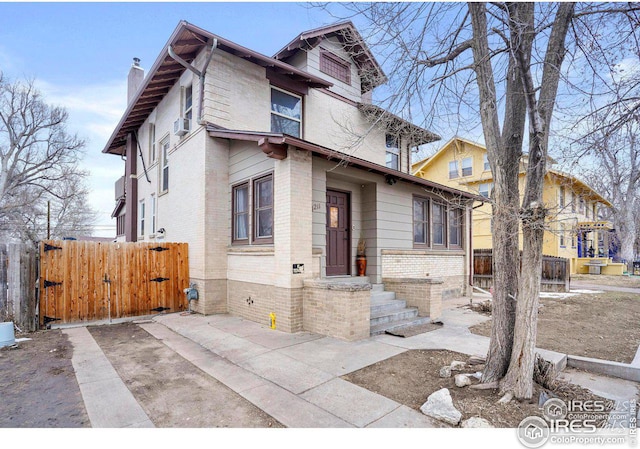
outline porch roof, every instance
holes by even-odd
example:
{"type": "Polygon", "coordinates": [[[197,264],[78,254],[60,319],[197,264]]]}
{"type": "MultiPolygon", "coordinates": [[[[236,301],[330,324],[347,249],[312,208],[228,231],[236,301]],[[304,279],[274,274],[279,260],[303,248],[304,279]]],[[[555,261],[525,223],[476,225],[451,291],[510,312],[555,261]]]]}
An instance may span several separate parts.
{"type": "Polygon", "coordinates": [[[206,129],[211,137],[243,141],[254,141],[267,156],[277,159],[283,159],[287,157],[287,149],[289,145],[299,149],[309,151],[317,156],[336,161],[345,166],[350,166],[385,176],[387,182],[393,183],[399,180],[428,188],[433,191],[444,192],[457,196],[480,202],[488,201],[484,197],[450,187],[389,168],[385,166],[327,148],[311,142],[285,134],[264,132],[225,129],[209,122],[206,129]]]}
{"type": "Polygon", "coordinates": [[[578,230],[586,231],[603,230],[613,230],[613,224],[608,221],[589,221],[587,222],[578,222],[576,226],[578,230]]]}

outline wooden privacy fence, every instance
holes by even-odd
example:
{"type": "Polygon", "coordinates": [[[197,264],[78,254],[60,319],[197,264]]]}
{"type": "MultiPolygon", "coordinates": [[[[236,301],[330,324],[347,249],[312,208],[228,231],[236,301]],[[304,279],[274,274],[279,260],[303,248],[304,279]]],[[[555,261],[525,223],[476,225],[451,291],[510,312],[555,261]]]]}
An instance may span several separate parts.
{"type": "Polygon", "coordinates": [[[19,243],[4,244],[0,242],[0,322],[12,321],[23,331],[35,331],[37,327],[36,313],[37,297],[36,291],[37,271],[37,249],[30,245],[19,243]]]}
{"type": "MultiPolygon", "coordinates": [[[[569,292],[570,286],[570,265],[568,259],[552,256],[543,255],[541,279],[541,291],[550,292],[569,292]]],[[[473,251],[474,261],[474,272],[473,281],[475,286],[485,289],[489,289],[493,284],[492,249],[476,249],[473,251]]]]}
{"type": "Polygon", "coordinates": [[[46,325],[52,322],[61,323],[102,320],[145,315],[168,311],[172,312],[184,310],[189,307],[183,290],[189,286],[188,247],[187,243],[108,243],[84,241],[45,241],[40,243],[40,325],[46,325]]]}

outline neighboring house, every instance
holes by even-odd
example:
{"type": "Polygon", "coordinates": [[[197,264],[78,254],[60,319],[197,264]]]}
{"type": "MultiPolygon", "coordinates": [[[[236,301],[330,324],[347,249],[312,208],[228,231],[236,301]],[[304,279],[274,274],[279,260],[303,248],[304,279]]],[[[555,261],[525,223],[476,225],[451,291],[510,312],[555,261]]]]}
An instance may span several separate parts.
{"type": "MultiPolygon", "coordinates": [[[[601,259],[603,274],[622,274],[623,265],[612,263],[609,252],[612,227],[611,223],[599,219],[602,208],[611,207],[611,203],[584,182],[572,175],[553,169],[554,161],[549,157],[547,172],[544,180],[543,201],[549,210],[543,245],[543,254],[571,259],[571,273],[588,273],[591,259],[601,259]]],[[[445,144],[432,156],[412,164],[412,173],[417,176],[490,198],[494,182],[485,147],[479,144],[460,137],[454,137],[445,144]]],[[[473,249],[492,249],[492,204],[488,202],[473,211],[473,249]]],[[[521,197],[524,192],[527,158],[526,154],[521,161],[519,180],[521,197]]],[[[522,249],[522,231],[517,238],[522,249]]]]}
{"type": "Polygon", "coordinates": [[[290,332],[306,330],[352,339],[369,336],[371,315],[369,283],[354,283],[356,250],[360,237],[366,239],[367,280],[401,294],[424,315],[439,318],[442,294],[458,295],[467,293],[471,273],[469,253],[470,209],[477,196],[410,175],[410,149],[440,137],[370,104],[372,90],[387,78],[350,21],[306,32],[296,37],[273,57],[263,55],[182,21],[177,27],[145,78],[136,59],[130,73],[129,106],[102,152],[126,157],[125,176],[116,183],[118,238],[124,241],[173,241],[189,243],[190,278],[198,287],[199,298],[191,307],[204,314],[228,312],[267,325],[273,312],[277,318],[277,328],[290,332]]]}

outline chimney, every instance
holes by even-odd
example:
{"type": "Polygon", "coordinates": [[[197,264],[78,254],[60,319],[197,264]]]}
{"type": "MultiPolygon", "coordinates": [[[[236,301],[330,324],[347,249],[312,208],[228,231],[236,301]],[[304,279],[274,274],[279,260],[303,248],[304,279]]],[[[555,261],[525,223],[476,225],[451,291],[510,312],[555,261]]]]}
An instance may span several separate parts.
{"type": "Polygon", "coordinates": [[[140,66],[140,59],[136,57],[133,58],[133,63],[130,69],[128,76],[127,103],[131,102],[142,83],[144,78],[144,70],[140,66]]]}

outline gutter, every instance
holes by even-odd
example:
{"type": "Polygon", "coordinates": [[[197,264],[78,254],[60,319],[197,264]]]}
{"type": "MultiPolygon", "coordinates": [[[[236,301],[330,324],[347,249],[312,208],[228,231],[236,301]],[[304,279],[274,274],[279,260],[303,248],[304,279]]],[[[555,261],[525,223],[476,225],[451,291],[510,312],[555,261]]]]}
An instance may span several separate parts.
{"type": "Polygon", "coordinates": [[[168,52],[169,56],[187,69],[191,71],[199,77],[200,90],[199,97],[199,101],[197,119],[197,123],[200,125],[204,125],[203,116],[204,94],[204,87],[206,74],[209,64],[212,59],[215,49],[217,48],[218,42],[217,38],[213,38],[213,41],[209,55],[204,64],[203,71],[200,71],[176,54],[170,44],[168,47],[168,52]]]}

